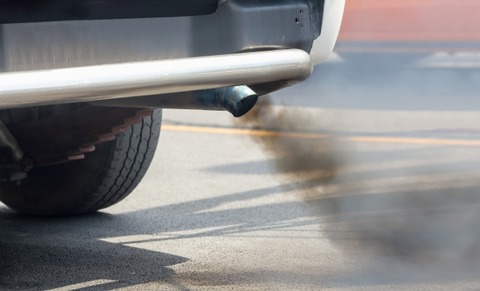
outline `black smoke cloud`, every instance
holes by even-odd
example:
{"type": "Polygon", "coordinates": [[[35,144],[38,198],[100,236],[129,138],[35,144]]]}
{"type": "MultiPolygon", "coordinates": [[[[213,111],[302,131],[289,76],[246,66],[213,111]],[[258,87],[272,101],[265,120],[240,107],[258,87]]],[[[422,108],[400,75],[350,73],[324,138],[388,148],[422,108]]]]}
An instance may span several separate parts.
{"type": "Polygon", "coordinates": [[[268,154],[274,156],[275,169],[290,179],[296,190],[308,204],[315,215],[328,223],[323,232],[335,245],[347,254],[360,252],[372,259],[353,272],[359,276],[352,281],[368,284],[378,283],[393,284],[433,281],[462,280],[476,278],[480,271],[480,177],[471,172],[480,163],[470,162],[468,170],[461,162],[449,165],[448,149],[428,148],[411,149],[411,154],[392,151],[378,151],[372,150],[367,154],[358,152],[347,142],[325,131],[317,132],[318,138],[303,138],[298,135],[307,124],[317,122],[319,116],[310,116],[285,107],[275,106],[269,97],[262,97],[252,112],[237,121],[242,126],[251,128],[278,131],[279,135],[256,135],[252,137],[268,154]],[[415,164],[421,162],[423,156],[433,158],[436,163],[402,168],[394,167],[392,162],[405,160],[415,164]],[[384,169],[357,171],[350,171],[358,165],[380,164],[385,164],[384,169]]]}

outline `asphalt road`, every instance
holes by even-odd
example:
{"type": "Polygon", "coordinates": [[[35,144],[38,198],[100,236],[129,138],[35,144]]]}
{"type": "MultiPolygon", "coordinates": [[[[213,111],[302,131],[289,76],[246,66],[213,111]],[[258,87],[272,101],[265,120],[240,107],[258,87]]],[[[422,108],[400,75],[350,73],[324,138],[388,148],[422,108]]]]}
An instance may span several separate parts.
{"type": "Polygon", "coordinates": [[[432,56],[420,56],[392,69],[389,63],[379,62],[373,70],[369,61],[356,60],[357,65],[352,67],[344,54],[341,61],[327,63],[305,84],[274,94],[275,105],[262,108],[256,119],[234,121],[224,112],[165,111],[161,142],[149,172],[135,192],[120,204],[93,215],[66,219],[40,219],[18,215],[0,205],[0,288],[22,290],[121,290],[304,289],[363,290],[428,289],[480,289],[480,257],[480,107],[477,99],[479,72],[475,67],[426,69],[407,65],[432,56]]]}

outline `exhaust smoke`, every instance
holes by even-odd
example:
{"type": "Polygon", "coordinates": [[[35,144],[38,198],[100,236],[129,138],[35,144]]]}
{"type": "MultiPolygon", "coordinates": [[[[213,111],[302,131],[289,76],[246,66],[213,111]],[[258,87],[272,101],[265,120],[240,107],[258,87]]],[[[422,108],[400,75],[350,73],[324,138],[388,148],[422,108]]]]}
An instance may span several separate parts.
{"type": "Polygon", "coordinates": [[[275,158],[275,167],[277,171],[286,175],[294,182],[302,181],[306,193],[304,198],[309,199],[314,199],[317,194],[322,191],[321,187],[329,185],[336,175],[338,170],[342,163],[342,154],[337,142],[325,133],[307,133],[303,132],[304,125],[312,122],[312,117],[274,105],[270,97],[265,96],[260,98],[256,106],[248,113],[243,117],[235,120],[240,126],[247,126],[254,129],[271,130],[279,133],[274,135],[256,135],[252,137],[263,149],[275,158]]]}
{"type": "Polygon", "coordinates": [[[380,145],[358,146],[323,130],[314,135],[304,134],[305,125],[314,123],[321,118],[283,107],[275,106],[269,97],[261,97],[258,104],[250,113],[236,121],[243,127],[278,131],[277,135],[257,135],[252,137],[268,154],[274,157],[274,168],[290,180],[290,184],[308,204],[313,212],[326,225],[321,234],[327,236],[331,242],[348,256],[360,253],[362,257],[368,254],[368,261],[357,265],[347,279],[342,272],[336,283],[342,284],[346,281],[356,284],[395,284],[473,279],[480,273],[480,162],[469,157],[473,149],[459,150],[429,146],[411,146],[401,150],[391,145],[387,147],[380,145]]]}

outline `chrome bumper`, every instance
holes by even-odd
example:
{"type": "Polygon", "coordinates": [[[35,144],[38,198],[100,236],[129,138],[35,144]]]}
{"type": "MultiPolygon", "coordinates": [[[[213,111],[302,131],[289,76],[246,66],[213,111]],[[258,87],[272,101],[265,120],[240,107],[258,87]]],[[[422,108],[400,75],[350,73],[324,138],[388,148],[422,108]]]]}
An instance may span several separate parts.
{"type": "Polygon", "coordinates": [[[202,90],[240,85],[250,85],[280,81],[300,81],[305,79],[311,74],[313,66],[312,61],[308,53],[298,49],[276,50],[180,59],[141,62],[36,71],[5,73],[0,74],[0,109],[66,103],[87,102],[118,99],[122,98],[183,92],[202,90]]]}

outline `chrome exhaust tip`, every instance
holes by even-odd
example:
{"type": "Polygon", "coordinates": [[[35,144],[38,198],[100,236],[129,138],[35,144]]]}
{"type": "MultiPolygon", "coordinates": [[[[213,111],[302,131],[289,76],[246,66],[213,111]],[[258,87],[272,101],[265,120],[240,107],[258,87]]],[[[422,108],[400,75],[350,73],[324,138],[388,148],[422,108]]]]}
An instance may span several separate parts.
{"type": "Polygon", "coordinates": [[[216,89],[200,91],[194,93],[194,99],[201,107],[208,108],[216,108],[220,107],[229,112],[235,117],[241,117],[252,109],[258,101],[258,95],[254,91],[247,86],[242,85],[240,86],[236,86],[216,89]]]}

